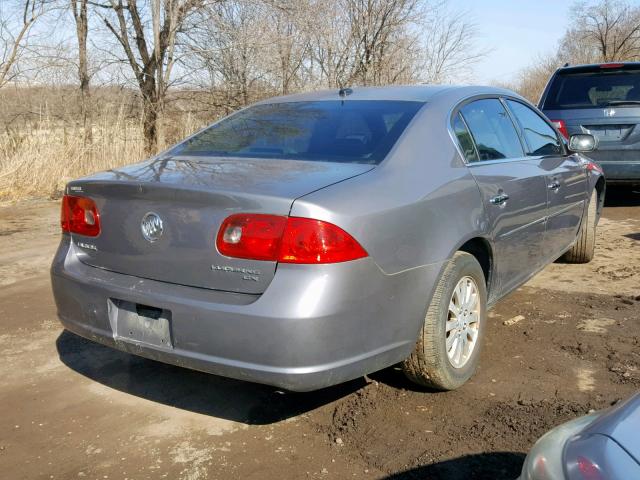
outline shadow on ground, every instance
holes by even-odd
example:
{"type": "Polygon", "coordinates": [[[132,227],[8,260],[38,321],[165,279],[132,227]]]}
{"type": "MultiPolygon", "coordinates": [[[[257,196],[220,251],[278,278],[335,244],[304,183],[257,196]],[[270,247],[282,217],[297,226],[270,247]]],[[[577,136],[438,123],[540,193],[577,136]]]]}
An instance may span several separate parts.
{"type": "Polygon", "coordinates": [[[385,480],[513,480],[520,475],[525,456],[521,453],[509,452],[494,452],[472,455],[468,455],[449,460],[415,468],[386,477],[385,480]]]}
{"type": "Polygon", "coordinates": [[[621,186],[615,185],[617,186],[607,186],[605,197],[605,207],[627,207],[640,206],[640,187],[621,186]]]}
{"type": "Polygon", "coordinates": [[[402,371],[401,363],[395,365],[370,374],[367,376],[372,380],[384,384],[394,389],[399,390],[430,394],[441,393],[441,391],[419,385],[409,380],[402,371]]]}
{"type": "Polygon", "coordinates": [[[61,333],[56,342],[59,357],[64,364],[73,370],[108,387],[145,399],[185,410],[247,424],[271,424],[304,413],[353,393],[367,384],[363,378],[318,391],[307,393],[282,392],[272,387],[229,379],[145,359],[92,342],[65,330],[61,333]]]}

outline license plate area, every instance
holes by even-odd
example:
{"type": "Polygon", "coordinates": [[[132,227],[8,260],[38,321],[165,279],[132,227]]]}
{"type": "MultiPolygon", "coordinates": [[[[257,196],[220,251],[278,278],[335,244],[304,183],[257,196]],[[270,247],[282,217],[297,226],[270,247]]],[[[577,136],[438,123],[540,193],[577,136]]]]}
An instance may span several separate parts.
{"type": "Polygon", "coordinates": [[[589,132],[600,140],[607,141],[617,141],[626,138],[634,126],[633,124],[612,124],[608,125],[585,125],[584,128],[589,132]]]}
{"type": "Polygon", "coordinates": [[[173,348],[171,333],[171,311],[147,305],[115,299],[108,299],[108,307],[110,320],[115,339],[123,340],[139,344],[144,344],[162,348],[173,348]]]}

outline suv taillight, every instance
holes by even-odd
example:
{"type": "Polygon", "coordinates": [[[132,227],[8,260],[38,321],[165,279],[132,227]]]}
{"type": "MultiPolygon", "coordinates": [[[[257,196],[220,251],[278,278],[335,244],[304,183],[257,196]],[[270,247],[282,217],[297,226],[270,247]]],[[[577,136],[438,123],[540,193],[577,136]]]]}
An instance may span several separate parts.
{"type": "Polygon", "coordinates": [[[569,134],[567,129],[566,124],[563,120],[551,120],[551,121],[561,134],[567,139],[569,139],[569,134]]]}
{"type": "Polygon", "coordinates": [[[89,198],[79,196],[65,195],[62,200],[61,217],[61,227],[63,231],[93,237],[99,236],[100,231],[100,216],[94,201],[89,198]]]}
{"type": "Polygon", "coordinates": [[[353,237],[339,227],[330,223],[315,219],[261,214],[236,214],[227,218],[221,226],[216,239],[216,246],[221,254],[229,257],[280,262],[281,263],[314,264],[339,263],[366,257],[367,253],[353,237]]]}

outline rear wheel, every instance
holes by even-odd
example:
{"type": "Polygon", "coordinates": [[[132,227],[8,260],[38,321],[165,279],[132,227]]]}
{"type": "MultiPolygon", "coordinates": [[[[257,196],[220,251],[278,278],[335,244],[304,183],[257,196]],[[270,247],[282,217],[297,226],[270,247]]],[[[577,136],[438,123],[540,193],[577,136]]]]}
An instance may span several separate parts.
{"type": "Polygon", "coordinates": [[[453,390],[464,384],[474,373],[477,367],[486,319],[486,285],[483,270],[474,256],[465,252],[457,252],[445,268],[428,309],[414,352],[403,363],[403,371],[410,380],[421,385],[440,390],[453,390]]]}
{"type": "Polygon", "coordinates": [[[593,259],[595,251],[595,244],[597,217],[597,206],[598,200],[597,191],[594,189],[590,199],[586,214],[583,219],[577,237],[575,244],[561,257],[561,261],[568,263],[588,263],[593,259]]]}

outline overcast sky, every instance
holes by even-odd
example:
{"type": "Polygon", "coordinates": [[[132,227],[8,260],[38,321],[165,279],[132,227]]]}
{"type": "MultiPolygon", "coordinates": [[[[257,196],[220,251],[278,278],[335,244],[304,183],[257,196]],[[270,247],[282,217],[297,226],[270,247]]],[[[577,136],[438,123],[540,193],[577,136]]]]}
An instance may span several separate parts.
{"type": "Polygon", "coordinates": [[[532,62],[537,55],[554,52],[569,22],[569,10],[574,1],[568,0],[450,0],[451,6],[459,9],[468,11],[478,27],[479,40],[483,48],[492,50],[475,68],[476,78],[472,79],[473,83],[488,83],[492,80],[505,81],[512,80],[518,71],[532,62]]]}

